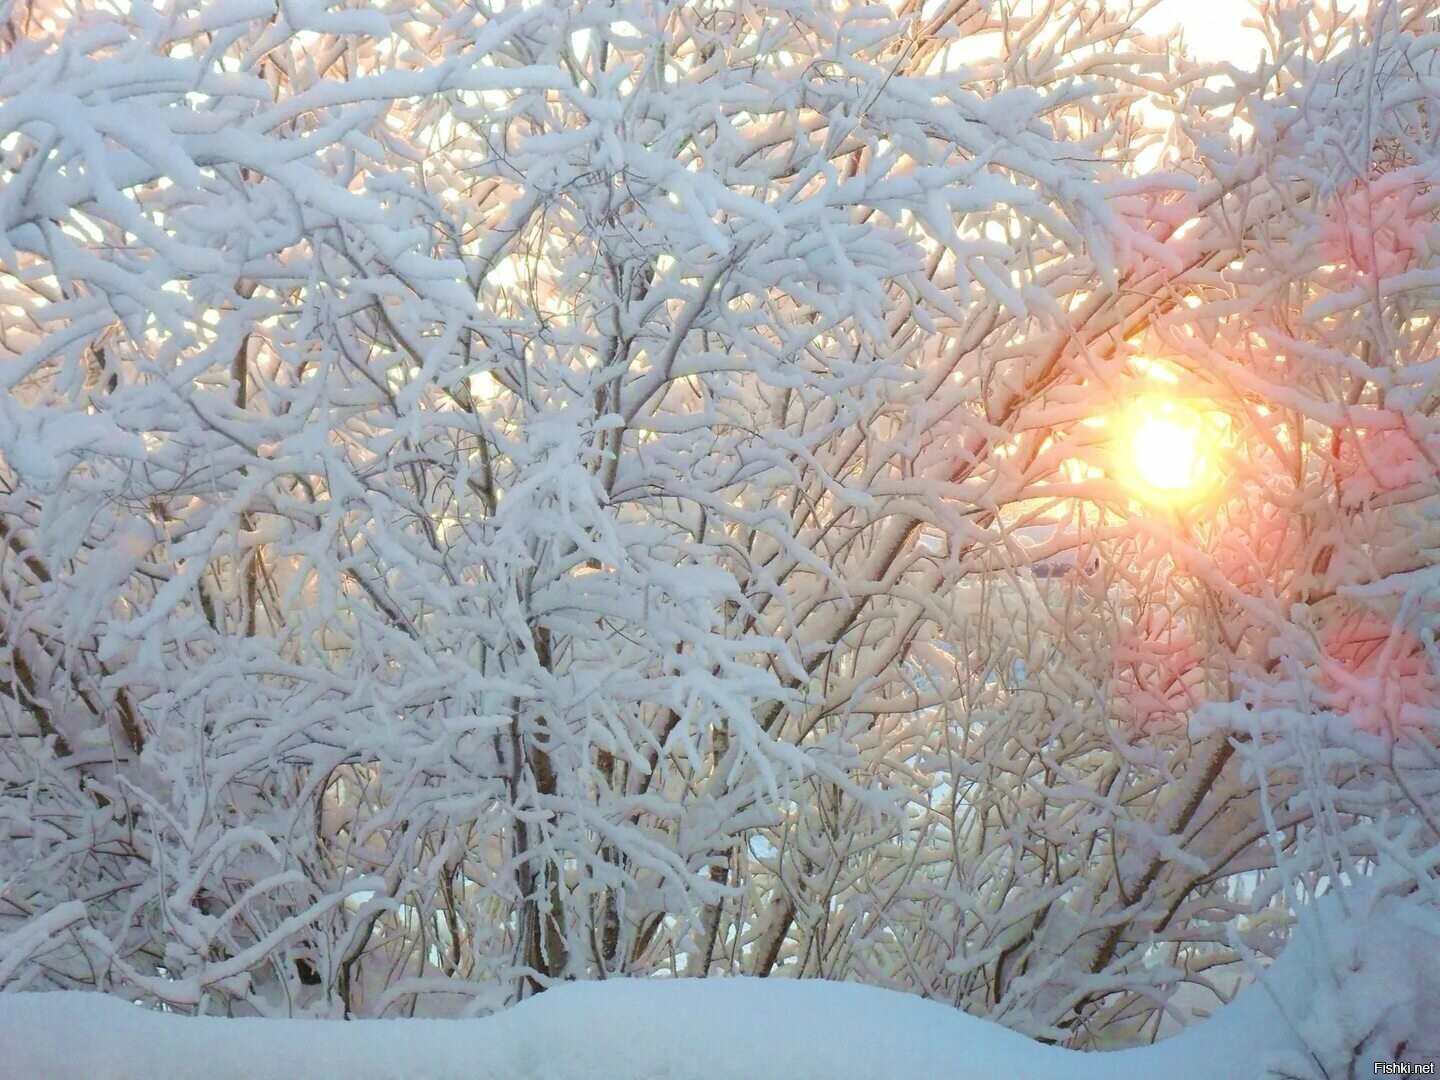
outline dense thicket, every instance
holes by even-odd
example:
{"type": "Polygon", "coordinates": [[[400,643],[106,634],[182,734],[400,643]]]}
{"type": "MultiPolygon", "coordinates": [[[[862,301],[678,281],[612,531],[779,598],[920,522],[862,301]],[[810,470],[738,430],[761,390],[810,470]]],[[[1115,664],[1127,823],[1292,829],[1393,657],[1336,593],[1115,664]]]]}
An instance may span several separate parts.
{"type": "MultiPolygon", "coordinates": [[[[847,3],[325,3],[320,0],[75,4],[0,2],[0,984],[101,988],[179,1009],[240,1014],[380,1015],[485,1013],[561,979],[730,973],[845,978],[912,990],[1073,1046],[1137,1039],[1210,1004],[1239,959],[1277,953],[1296,905],[1342,880],[1440,905],[1440,419],[1436,328],[1440,36],[1422,3],[1380,2],[1361,20],[1307,5],[1266,14],[1271,47],[1257,72],[1200,63],[1091,0],[847,3]],[[1224,481],[1179,507],[1148,501],[1127,474],[1115,417],[1160,394],[1205,416],[1224,481]]],[[[1351,1047],[1379,1030],[1361,1016],[1351,1047]]]]}

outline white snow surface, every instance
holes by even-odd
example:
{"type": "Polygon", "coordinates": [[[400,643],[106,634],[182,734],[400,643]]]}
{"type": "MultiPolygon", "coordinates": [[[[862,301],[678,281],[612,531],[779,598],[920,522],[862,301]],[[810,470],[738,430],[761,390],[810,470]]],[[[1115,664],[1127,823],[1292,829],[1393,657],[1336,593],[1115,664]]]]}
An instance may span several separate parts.
{"type": "MultiPolygon", "coordinates": [[[[9,994],[0,1004],[0,1045],[13,1076],[112,1078],[340,1078],[604,1078],[827,1077],[1139,1077],[1189,1035],[1152,1049],[1095,1055],[1043,1046],[1000,1026],[909,995],[857,985],[806,980],[730,978],[666,980],[614,980],[564,985],[492,1017],[473,1020],[384,1020],[352,1021],[192,1018],[158,1015],[98,993],[9,994]]],[[[1198,1067],[1184,1073],[1167,1068],[1158,1075],[1202,1075],[1198,1067]]],[[[1214,1060],[1195,1054],[1197,1066],[1214,1060]]]]}
{"type": "Polygon", "coordinates": [[[899,1077],[1119,1080],[1344,1075],[1355,1069],[1370,1074],[1365,1052],[1336,1072],[1333,1054],[1368,1045],[1387,1061],[1386,1047],[1409,1041],[1405,1061],[1434,1061],[1440,1046],[1416,1043],[1440,1013],[1440,973],[1435,972],[1435,928],[1428,912],[1392,898],[1357,908],[1322,902],[1333,918],[1303,918],[1290,948],[1263,977],[1212,1018],[1156,1045],[1094,1054],[1042,1045],[996,1024],[907,994],[851,984],[789,979],[623,979],[562,985],[492,1017],[467,1020],[325,1020],[193,1018],[155,1013],[105,994],[69,992],[0,994],[0,1073],[8,1077],[104,1080],[205,1080],[455,1078],[634,1080],[645,1078],[852,1078],[899,1077]],[[1351,1029],[1358,1021],[1371,1035],[1358,1039],[1351,1029]]]}

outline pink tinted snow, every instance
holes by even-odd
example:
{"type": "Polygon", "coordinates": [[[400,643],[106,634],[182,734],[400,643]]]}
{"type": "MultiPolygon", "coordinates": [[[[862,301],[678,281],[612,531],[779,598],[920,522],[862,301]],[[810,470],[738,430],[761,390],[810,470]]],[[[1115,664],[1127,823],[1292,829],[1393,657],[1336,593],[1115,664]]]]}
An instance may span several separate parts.
{"type": "Polygon", "coordinates": [[[1113,652],[1116,718],[1144,732],[1153,732],[1171,725],[1200,705],[1204,699],[1205,681],[1204,649],[1182,617],[1158,605],[1144,611],[1113,652]]]}
{"type": "Polygon", "coordinates": [[[1326,263],[1334,266],[1343,284],[1352,285],[1364,278],[1390,277],[1410,269],[1426,240],[1429,212],[1416,201],[1420,192],[1414,181],[1399,173],[1391,173],[1360,183],[1334,201],[1321,228],[1321,253],[1326,263]]]}
{"type": "Polygon", "coordinates": [[[1382,430],[1343,432],[1339,438],[1339,453],[1336,472],[1342,504],[1348,507],[1358,506],[1384,493],[1401,491],[1412,485],[1422,484],[1434,478],[1434,467],[1431,463],[1436,449],[1401,427],[1382,430]]]}
{"type": "Polygon", "coordinates": [[[1330,707],[1367,732],[1392,736],[1404,728],[1422,726],[1438,692],[1433,671],[1423,644],[1415,634],[1380,615],[1369,611],[1352,611],[1335,620],[1322,634],[1323,658],[1321,668],[1322,682],[1330,707]]]}

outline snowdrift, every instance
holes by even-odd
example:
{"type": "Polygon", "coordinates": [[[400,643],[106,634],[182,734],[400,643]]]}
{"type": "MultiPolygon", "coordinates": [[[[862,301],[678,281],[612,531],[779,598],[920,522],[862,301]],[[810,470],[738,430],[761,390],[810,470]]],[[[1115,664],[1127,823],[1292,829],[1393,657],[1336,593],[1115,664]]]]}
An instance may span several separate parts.
{"type": "Polygon", "coordinates": [[[860,1078],[895,1077],[1136,1080],[1372,1075],[1375,1061],[1429,1062],[1440,1056],[1440,929],[1433,909],[1392,898],[1358,907],[1330,901],[1302,919],[1291,947],[1264,977],[1211,1019],[1155,1046],[1091,1054],[1047,1046],[934,1001],[858,985],[781,979],[629,980],[568,984],[485,1019],[337,1021],[193,1018],[153,1013],[112,996],[81,993],[23,993],[0,996],[0,1074],[30,1080],[270,1080],[392,1080],[396,1078],[594,1080],[656,1078],[860,1078]]]}

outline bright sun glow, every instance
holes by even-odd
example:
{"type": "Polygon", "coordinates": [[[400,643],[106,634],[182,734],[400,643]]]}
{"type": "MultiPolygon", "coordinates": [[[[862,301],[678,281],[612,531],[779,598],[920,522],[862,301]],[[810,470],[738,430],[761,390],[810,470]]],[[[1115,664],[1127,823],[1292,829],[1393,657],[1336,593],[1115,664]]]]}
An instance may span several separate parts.
{"type": "Polygon", "coordinates": [[[1177,491],[1190,487],[1196,482],[1202,461],[1199,432],[1171,418],[1149,418],[1139,423],[1132,437],[1132,452],[1137,473],[1149,486],[1166,491],[1177,491]]]}
{"type": "Polygon", "coordinates": [[[1167,398],[1151,396],[1139,399],[1132,407],[1127,425],[1124,451],[1128,473],[1140,494],[1149,501],[1176,504],[1191,502],[1203,496],[1218,478],[1213,452],[1221,433],[1200,412],[1189,406],[1167,398]]]}

